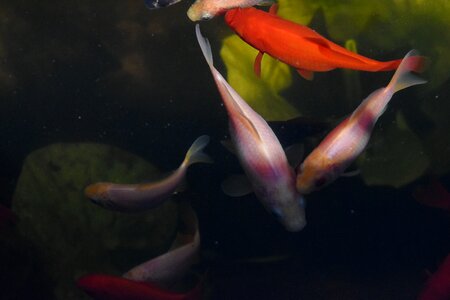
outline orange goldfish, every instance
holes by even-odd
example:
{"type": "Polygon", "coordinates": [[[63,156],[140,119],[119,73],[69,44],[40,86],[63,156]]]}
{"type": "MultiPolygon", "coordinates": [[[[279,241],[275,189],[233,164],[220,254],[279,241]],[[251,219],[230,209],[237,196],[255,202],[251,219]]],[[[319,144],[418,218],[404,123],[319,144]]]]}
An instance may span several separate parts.
{"type": "Polygon", "coordinates": [[[235,31],[245,42],[260,51],[255,60],[254,67],[255,72],[259,77],[261,70],[261,62],[264,52],[295,68],[301,76],[312,81],[313,72],[320,72],[329,71],[338,68],[342,68],[374,72],[394,70],[399,66],[401,59],[383,62],[371,59],[354,53],[328,40],[313,30],[307,27],[281,18],[275,14],[277,6],[272,6],[269,13],[253,8],[237,8],[226,11],[225,20],[229,27],[235,31]]]}

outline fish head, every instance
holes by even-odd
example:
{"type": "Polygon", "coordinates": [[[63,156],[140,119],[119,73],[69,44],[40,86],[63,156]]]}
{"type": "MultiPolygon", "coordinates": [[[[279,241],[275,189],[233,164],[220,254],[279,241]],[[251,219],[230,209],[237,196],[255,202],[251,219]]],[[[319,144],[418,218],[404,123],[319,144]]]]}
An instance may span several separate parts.
{"type": "Polygon", "coordinates": [[[103,202],[107,200],[108,198],[108,184],[106,183],[97,183],[89,185],[85,188],[84,193],[86,197],[90,199],[93,203],[103,206],[103,202]]]}
{"type": "Polygon", "coordinates": [[[332,167],[315,162],[311,163],[308,161],[303,162],[297,170],[297,174],[296,183],[297,191],[302,194],[307,194],[311,192],[322,188],[334,180],[335,176],[332,167]]]}
{"type": "Polygon", "coordinates": [[[283,225],[285,229],[291,232],[297,232],[301,230],[306,226],[305,207],[305,200],[302,195],[298,194],[295,190],[295,186],[290,188],[280,189],[276,194],[272,196],[272,200],[269,205],[268,209],[277,220],[283,225]]]}
{"type": "Polygon", "coordinates": [[[196,2],[191,5],[187,12],[187,14],[190,20],[194,22],[199,21],[206,21],[211,19],[218,13],[218,9],[216,8],[209,2],[201,0],[197,0],[196,2]]]}

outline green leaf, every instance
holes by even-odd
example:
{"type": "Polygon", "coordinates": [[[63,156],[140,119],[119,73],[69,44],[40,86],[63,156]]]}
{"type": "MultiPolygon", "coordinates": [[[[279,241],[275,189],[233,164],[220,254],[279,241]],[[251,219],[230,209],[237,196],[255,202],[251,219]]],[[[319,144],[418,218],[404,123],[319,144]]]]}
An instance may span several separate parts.
{"type": "Polygon", "coordinates": [[[367,185],[372,185],[392,186],[397,188],[407,184],[420,177],[428,167],[430,163],[428,157],[425,153],[422,143],[419,137],[412,132],[407,126],[401,114],[397,113],[397,121],[390,124],[383,128],[376,127],[368,147],[364,154],[358,160],[358,164],[362,174],[363,179],[367,185]]]}
{"type": "Polygon", "coordinates": [[[118,274],[145,260],[166,250],[175,234],[178,214],[176,203],[169,201],[144,214],[125,214],[109,211],[93,204],[84,196],[83,191],[86,186],[94,182],[105,181],[134,183],[159,178],[159,172],[151,164],[136,156],[114,147],[97,144],[55,144],[32,152],[26,159],[14,193],[13,208],[20,220],[18,225],[20,233],[34,244],[43,263],[39,268],[45,270],[46,275],[52,279],[56,299],[85,299],[83,294],[73,285],[76,278],[87,273],[99,272],[103,273],[118,274]]]}

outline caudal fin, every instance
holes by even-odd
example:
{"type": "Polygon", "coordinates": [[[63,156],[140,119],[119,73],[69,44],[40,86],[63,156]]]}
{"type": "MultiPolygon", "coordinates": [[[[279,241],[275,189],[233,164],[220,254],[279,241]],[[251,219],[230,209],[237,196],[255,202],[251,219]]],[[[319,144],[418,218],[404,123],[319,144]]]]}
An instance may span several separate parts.
{"type": "MultiPolygon", "coordinates": [[[[418,51],[413,50],[408,53],[408,54],[412,53],[409,58],[409,66],[410,70],[416,73],[422,73],[426,68],[428,60],[426,57],[418,55],[418,51]]],[[[399,60],[395,60],[384,62],[381,65],[376,71],[388,71],[397,69],[400,65],[404,59],[397,59],[399,60]]]]}
{"type": "Polygon", "coordinates": [[[394,93],[398,91],[414,85],[423,84],[427,82],[427,81],[420,78],[411,73],[419,69],[423,68],[424,62],[424,58],[418,55],[418,53],[416,50],[412,50],[408,52],[401,62],[391,80],[387,88],[392,90],[394,93]]]}
{"type": "Polygon", "coordinates": [[[186,166],[188,166],[192,164],[197,163],[203,162],[204,163],[211,163],[213,162],[211,158],[206,154],[201,151],[206,147],[210,140],[209,136],[205,135],[202,135],[193,142],[187,153],[183,162],[186,166]]]}

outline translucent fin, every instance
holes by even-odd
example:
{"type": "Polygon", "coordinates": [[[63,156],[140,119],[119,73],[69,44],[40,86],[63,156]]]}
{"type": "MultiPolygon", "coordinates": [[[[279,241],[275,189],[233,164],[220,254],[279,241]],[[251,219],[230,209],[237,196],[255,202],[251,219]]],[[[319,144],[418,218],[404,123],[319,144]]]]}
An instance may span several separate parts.
{"type": "Polygon", "coordinates": [[[248,179],[245,175],[231,175],[226,179],[222,182],[221,186],[224,193],[229,196],[232,197],[241,197],[251,193],[253,191],[250,183],[248,179]]]}
{"type": "Polygon", "coordinates": [[[198,42],[201,48],[203,54],[207,62],[210,67],[213,67],[213,58],[210,44],[207,38],[203,37],[201,33],[199,24],[196,24],[196,34],[198,42]]]}
{"type": "Polygon", "coordinates": [[[389,89],[394,93],[401,90],[415,85],[422,84],[426,83],[427,81],[420,78],[410,72],[418,69],[422,69],[424,62],[424,58],[418,55],[418,53],[416,50],[412,50],[408,52],[400,64],[387,87],[389,89]]]}
{"type": "Polygon", "coordinates": [[[357,169],[358,170],[348,171],[346,172],[341,174],[340,176],[343,177],[353,177],[359,175],[361,172],[361,170],[357,169]]]}
{"type": "Polygon", "coordinates": [[[222,145],[223,146],[230,152],[235,155],[237,155],[237,151],[234,144],[231,139],[227,139],[229,140],[223,140],[220,142],[222,145]]]}
{"type": "Polygon", "coordinates": [[[206,147],[210,140],[209,136],[206,135],[202,135],[194,141],[194,142],[189,149],[187,153],[184,162],[182,163],[188,166],[195,163],[201,163],[199,162],[207,163],[211,163],[213,162],[211,158],[209,156],[202,152],[202,150],[206,147]]]}

